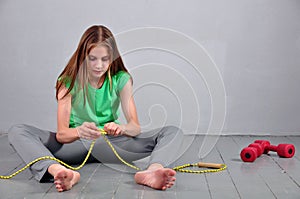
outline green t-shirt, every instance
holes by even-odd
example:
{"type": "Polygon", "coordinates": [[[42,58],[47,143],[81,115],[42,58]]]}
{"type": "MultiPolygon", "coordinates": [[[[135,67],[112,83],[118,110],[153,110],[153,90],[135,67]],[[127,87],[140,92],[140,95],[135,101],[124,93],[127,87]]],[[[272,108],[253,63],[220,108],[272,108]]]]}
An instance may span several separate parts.
{"type": "MultiPolygon", "coordinates": [[[[110,122],[121,123],[118,121],[119,113],[120,98],[119,95],[120,91],[121,91],[130,78],[130,76],[127,72],[123,71],[119,71],[118,73],[112,76],[112,87],[111,91],[110,89],[109,77],[106,77],[101,88],[98,89],[93,87],[88,83],[87,90],[87,96],[84,101],[84,97],[82,89],[77,89],[76,81],[73,88],[70,93],[72,96],[72,103],[69,127],[72,128],[79,126],[84,122],[94,122],[98,128],[103,128],[106,123],[110,122]]],[[[67,88],[70,84],[66,83],[67,88]]]]}

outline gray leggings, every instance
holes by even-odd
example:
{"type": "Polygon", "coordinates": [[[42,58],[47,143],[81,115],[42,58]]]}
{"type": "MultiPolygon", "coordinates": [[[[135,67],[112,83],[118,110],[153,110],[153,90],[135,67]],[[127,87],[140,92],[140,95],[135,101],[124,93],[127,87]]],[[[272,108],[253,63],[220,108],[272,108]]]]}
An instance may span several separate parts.
{"type": "MultiPolygon", "coordinates": [[[[56,134],[57,133],[39,129],[33,126],[21,124],[22,125],[15,125],[9,129],[8,137],[10,143],[25,163],[27,164],[37,158],[44,156],[53,156],[69,164],[81,164],[87,154],[91,141],[85,140],[79,140],[66,144],[59,143],[56,139],[56,134]]],[[[121,157],[126,161],[130,162],[150,156],[150,157],[145,165],[148,166],[153,163],[159,163],[164,166],[168,166],[176,160],[178,155],[176,149],[179,149],[183,138],[183,134],[181,130],[173,126],[168,126],[143,133],[135,137],[120,136],[118,137],[107,136],[121,157]]],[[[100,137],[96,142],[93,150],[88,162],[120,163],[104,140],[100,137]]],[[[30,167],[32,173],[37,180],[41,182],[47,181],[52,178],[47,171],[48,167],[52,164],[57,164],[57,161],[48,160],[44,160],[36,163],[30,167]]]]}

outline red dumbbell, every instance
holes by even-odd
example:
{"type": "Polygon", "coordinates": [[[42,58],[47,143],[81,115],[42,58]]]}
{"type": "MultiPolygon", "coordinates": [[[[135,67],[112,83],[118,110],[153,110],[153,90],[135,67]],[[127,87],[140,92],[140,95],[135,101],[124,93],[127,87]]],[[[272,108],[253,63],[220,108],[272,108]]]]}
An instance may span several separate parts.
{"type": "Polygon", "coordinates": [[[264,152],[264,148],[263,148],[262,144],[258,143],[251,143],[250,145],[242,150],[240,154],[241,159],[245,162],[252,162],[264,152]]]}
{"type": "Polygon", "coordinates": [[[295,149],[294,145],[290,144],[280,144],[277,146],[271,145],[269,141],[265,140],[257,140],[253,143],[258,143],[264,146],[264,153],[266,154],[270,151],[272,151],[277,152],[277,153],[280,157],[289,158],[293,157],[295,153],[295,149]]]}

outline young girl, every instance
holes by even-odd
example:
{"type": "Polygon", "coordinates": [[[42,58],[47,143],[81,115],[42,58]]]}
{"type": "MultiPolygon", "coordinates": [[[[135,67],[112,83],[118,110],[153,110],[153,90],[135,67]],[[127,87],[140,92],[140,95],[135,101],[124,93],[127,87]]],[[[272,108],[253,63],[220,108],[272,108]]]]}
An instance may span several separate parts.
{"type": "MultiPolygon", "coordinates": [[[[57,119],[57,133],[42,130],[28,125],[15,125],[9,131],[9,140],[11,144],[26,164],[39,157],[46,156],[54,156],[70,164],[78,164],[84,159],[87,153],[87,147],[83,146],[85,141],[97,139],[92,155],[87,162],[102,161],[100,162],[110,161],[114,162],[119,161],[112,157],[112,153],[108,152],[106,143],[103,142],[99,129],[104,129],[107,133],[109,139],[123,158],[129,162],[150,155],[149,163],[146,170],[137,172],[134,177],[136,183],[163,190],[172,187],[175,181],[175,171],[165,167],[174,160],[171,152],[178,148],[182,139],[182,133],[178,128],[169,126],[147,132],[141,133],[134,100],[132,94],[132,79],[124,65],[117,48],[115,40],[110,30],[103,26],[92,26],[85,31],[75,52],[59,77],[56,86],[56,97],[58,102],[57,119]],[[120,103],[127,123],[122,125],[118,120],[118,110],[120,103]]],[[[53,179],[58,192],[71,189],[80,179],[80,173],[69,169],[52,160],[44,160],[36,163],[30,168],[34,176],[38,181],[43,182],[53,179]]]]}

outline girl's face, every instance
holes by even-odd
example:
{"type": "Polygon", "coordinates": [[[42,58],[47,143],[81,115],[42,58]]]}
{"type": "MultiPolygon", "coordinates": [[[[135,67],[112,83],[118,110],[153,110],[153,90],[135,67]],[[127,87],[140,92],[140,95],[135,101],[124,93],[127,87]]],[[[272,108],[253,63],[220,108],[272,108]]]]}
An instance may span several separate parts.
{"type": "Polygon", "coordinates": [[[107,71],[109,67],[110,63],[110,55],[109,55],[107,47],[103,46],[97,46],[93,48],[88,55],[88,65],[87,63],[88,74],[91,79],[98,79],[102,77],[107,71]]]}

